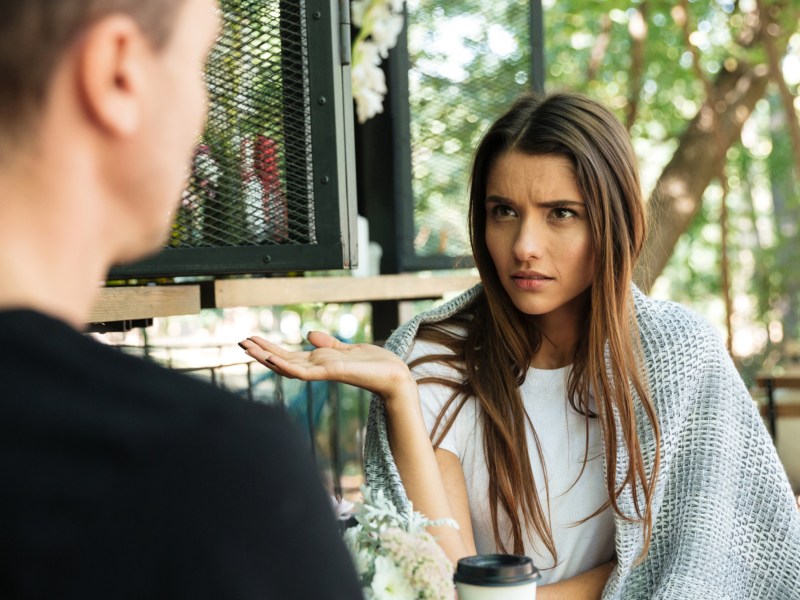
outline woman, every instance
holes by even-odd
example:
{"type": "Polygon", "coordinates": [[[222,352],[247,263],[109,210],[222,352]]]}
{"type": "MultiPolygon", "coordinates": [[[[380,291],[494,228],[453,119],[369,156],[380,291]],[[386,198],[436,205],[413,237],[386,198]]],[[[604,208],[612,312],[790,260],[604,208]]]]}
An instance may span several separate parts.
{"type": "Polygon", "coordinates": [[[317,331],[308,338],[318,349],[310,353],[290,353],[257,337],[244,344],[249,353],[280,374],[307,379],[329,379],[364,387],[377,395],[371,406],[366,465],[369,484],[385,488],[402,507],[411,499],[416,509],[433,518],[454,517],[461,529],[440,528],[439,542],[453,561],[468,554],[500,551],[531,555],[544,574],[539,598],[599,598],[605,587],[605,598],[795,598],[800,577],[800,525],[786,477],[743,384],[710,325],[675,304],[649,300],[630,283],[646,230],[636,162],[626,131],[608,109],[575,94],[546,96],[526,95],[490,127],[476,151],[471,180],[469,217],[472,248],[482,284],[449,303],[412,320],[392,335],[385,350],[366,345],[346,346],[317,331]]]}

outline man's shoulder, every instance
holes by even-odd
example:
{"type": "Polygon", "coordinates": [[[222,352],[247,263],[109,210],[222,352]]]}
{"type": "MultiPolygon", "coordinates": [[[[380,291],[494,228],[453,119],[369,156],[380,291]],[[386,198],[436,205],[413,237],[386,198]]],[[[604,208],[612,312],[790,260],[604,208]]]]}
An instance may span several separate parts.
{"type": "MultiPolygon", "coordinates": [[[[67,327],[23,315],[0,314],[0,466],[5,484],[0,490],[2,525],[13,521],[17,531],[43,531],[33,537],[22,532],[10,542],[16,548],[26,548],[29,556],[42,555],[42,543],[71,566],[67,576],[80,585],[84,573],[98,565],[104,579],[92,572],[93,585],[119,591],[135,569],[136,583],[171,597],[260,597],[357,598],[358,584],[333,521],[331,510],[306,443],[282,409],[245,400],[204,383],[99,343],[67,327]],[[64,522],[69,528],[68,545],[53,551],[52,532],[63,532],[64,522]],[[318,577],[303,580],[305,561],[318,566],[318,577]],[[165,572],[171,573],[168,583],[153,575],[165,572]],[[74,511],[52,510],[52,506],[79,507],[74,511]]],[[[130,594],[147,598],[147,592],[130,594]]]]}
{"type": "Polygon", "coordinates": [[[239,445],[246,443],[263,443],[270,440],[277,442],[284,436],[279,432],[294,428],[284,409],[279,405],[258,401],[253,401],[190,375],[178,372],[138,357],[123,355],[115,349],[101,348],[104,353],[110,354],[108,363],[115,362],[120,369],[105,373],[104,387],[121,390],[123,405],[136,407],[146,416],[158,418],[165,427],[172,427],[174,435],[195,437],[206,445],[216,442],[227,444],[229,438],[235,437],[239,445]]]}
{"type": "Polygon", "coordinates": [[[0,313],[0,385],[6,384],[0,398],[0,415],[3,427],[26,434],[15,441],[0,439],[0,447],[22,454],[37,452],[37,448],[48,449],[43,462],[49,465],[60,456],[71,456],[69,465],[99,471],[111,448],[129,475],[117,485],[159,488],[166,498],[189,494],[209,495],[208,484],[225,481],[234,488],[249,480],[255,486],[268,483],[275,473],[287,479],[294,469],[307,470],[310,458],[299,433],[282,407],[248,400],[193,377],[166,368],[146,359],[129,355],[68,328],[62,329],[56,324],[36,325],[36,332],[47,340],[11,334],[5,316],[0,313]],[[17,353],[4,350],[5,343],[14,344],[17,353]],[[86,457],[76,449],[92,450],[86,457]]]}
{"type": "Polygon", "coordinates": [[[201,435],[209,429],[261,429],[275,425],[286,427],[288,419],[279,408],[249,401],[191,376],[168,369],[149,360],[129,355],[68,328],[64,324],[35,313],[20,312],[14,315],[0,312],[0,369],[9,404],[36,405],[44,420],[48,414],[81,418],[88,427],[103,428],[110,433],[131,438],[159,432],[160,436],[201,435]]]}

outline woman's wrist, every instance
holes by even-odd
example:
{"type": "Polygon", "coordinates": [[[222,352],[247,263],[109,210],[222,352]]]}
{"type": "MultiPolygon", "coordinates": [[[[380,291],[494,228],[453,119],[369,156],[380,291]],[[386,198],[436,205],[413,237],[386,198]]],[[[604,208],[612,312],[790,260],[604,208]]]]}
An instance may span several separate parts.
{"type": "Polygon", "coordinates": [[[392,381],[389,389],[384,394],[378,394],[383,398],[388,413],[406,412],[409,408],[419,408],[419,396],[417,384],[409,371],[406,376],[398,377],[392,381]]]}

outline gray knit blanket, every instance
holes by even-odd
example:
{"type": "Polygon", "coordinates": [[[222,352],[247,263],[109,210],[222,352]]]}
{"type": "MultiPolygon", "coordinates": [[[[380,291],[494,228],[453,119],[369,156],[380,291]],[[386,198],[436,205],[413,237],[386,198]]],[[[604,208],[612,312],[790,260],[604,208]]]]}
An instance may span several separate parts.
{"type": "MultiPolygon", "coordinates": [[[[677,304],[651,299],[634,287],[633,294],[644,354],[646,374],[662,433],[660,469],[653,506],[653,532],[648,556],[637,564],[643,545],[642,526],[615,516],[617,565],[606,586],[603,599],[723,600],[762,599],[767,600],[800,599],[800,517],[787,477],[756,408],[715,329],[701,317],[677,304]]],[[[372,397],[366,434],[365,467],[367,484],[383,491],[405,512],[410,507],[389,447],[383,400],[372,397]]],[[[441,321],[474,301],[482,291],[480,284],[450,302],[414,318],[395,331],[385,346],[405,360],[420,324],[441,321]]],[[[654,458],[655,442],[642,406],[636,410],[643,455],[648,468],[654,458]]],[[[635,516],[633,497],[627,486],[618,501],[624,515],[635,516]]],[[[621,484],[628,457],[621,439],[618,448],[617,486],[621,484]]]]}

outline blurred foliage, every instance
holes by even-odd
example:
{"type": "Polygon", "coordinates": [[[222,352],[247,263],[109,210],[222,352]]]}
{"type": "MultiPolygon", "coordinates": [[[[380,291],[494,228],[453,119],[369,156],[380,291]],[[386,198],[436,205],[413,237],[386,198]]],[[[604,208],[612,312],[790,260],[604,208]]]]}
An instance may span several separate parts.
{"type": "MultiPolygon", "coordinates": [[[[546,89],[580,91],[608,105],[629,128],[640,161],[646,197],[676,149],[679,137],[698,112],[707,94],[703,79],[712,82],[721,69],[731,70],[741,61],[754,65],[766,62],[766,53],[759,37],[756,0],[675,2],[662,0],[545,0],[546,89]],[[689,9],[686,31],[680,25],[681,5],[689,9]],[[695,67],[689,43],[694,44],[700,59],[699,70],[695,67]]],[[[528,2],[513,0],[496,0],[490,9],[475,0],[430,3],[409,2],[409,50],[412,63],[410,78],[415,205],[418,235],[425,238],[425,228],[447,231],[465,227],[466,185],[472,149],[490,121],[505,110],[516,95],[529,86],[528,2]]],[[[744,128],[741,141],[727,151],[729,256],[733,307],[733,349],[748,380],[759,369],[790,360],[800,333],[795,307],[800,300],[800,270],[793,268],[798,262],[797,223],[800,216],[800,199],[786,116],[772,84],[744,128]]],[[[652,293],[691,305],[723,329],[725,320],[720,277],[722,187],[715,181],[706,190],[701,210],[681,239],[652,293]]],[[[800,78],[800,35],[797,5],[767,0],[782,31],[792,33],[787,49],[780,46],[785,79],[795,96],[800,78]]],[[[416,244],[418,252],[458,254],[468,251],[465,238],[448,239],[416,244]]]]}

